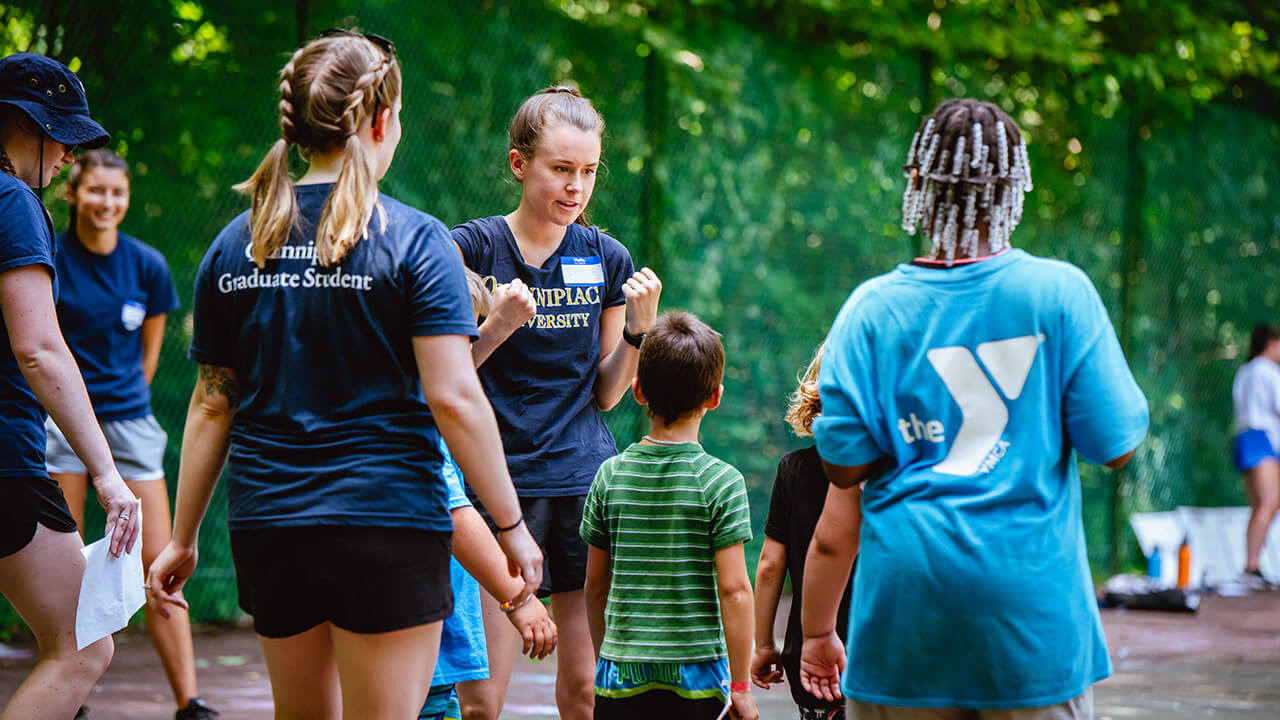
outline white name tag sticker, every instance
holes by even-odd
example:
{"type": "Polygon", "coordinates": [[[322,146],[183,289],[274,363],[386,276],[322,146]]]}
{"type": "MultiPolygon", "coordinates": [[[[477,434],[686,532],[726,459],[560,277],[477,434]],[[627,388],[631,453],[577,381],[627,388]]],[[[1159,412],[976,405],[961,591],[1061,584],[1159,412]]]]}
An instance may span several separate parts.
{"type": "Polygon", "coordinates": [[[599,256],[590,257],[561,257],[561,266],[564,284],[568,286],[599,286],[604,284],[603,266],[599,256]]]}
{"type": "Polygon", "coordinates": [[[131,300],[124,303],[121,310],[121,321],[123,326],[127,331],[132,332],[140,328],[146,318],[147,307],[141,303],[131,300]]]}

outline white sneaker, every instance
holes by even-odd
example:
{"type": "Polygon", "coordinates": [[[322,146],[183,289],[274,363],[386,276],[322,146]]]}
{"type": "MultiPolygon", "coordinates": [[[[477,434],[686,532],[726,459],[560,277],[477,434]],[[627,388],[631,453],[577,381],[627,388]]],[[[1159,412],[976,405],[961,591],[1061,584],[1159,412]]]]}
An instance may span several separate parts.
{"type": "Polygon", "coordinates": [[[1271,591],[1277,589],[1277,585],[1264,577],[1259,570],[1253,571],[1245,571],[1237,578],[1236,582],[1246,586],[1251,590],[1264,591],[1271,591]]]}

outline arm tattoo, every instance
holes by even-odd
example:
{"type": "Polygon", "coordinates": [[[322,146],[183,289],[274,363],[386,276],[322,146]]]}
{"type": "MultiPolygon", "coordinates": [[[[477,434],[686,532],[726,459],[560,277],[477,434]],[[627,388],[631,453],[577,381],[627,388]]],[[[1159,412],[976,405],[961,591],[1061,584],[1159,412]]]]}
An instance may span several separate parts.
{"type": "Polygon", "coordinates": [[[234,411],[239,405],[239,391],[238,384],[233,371],[227,368],[201,364],[199,368],[199,379],[204,385],[204,392],[209,395],[222,395],[227,399],[229,407],[234,411]]]}

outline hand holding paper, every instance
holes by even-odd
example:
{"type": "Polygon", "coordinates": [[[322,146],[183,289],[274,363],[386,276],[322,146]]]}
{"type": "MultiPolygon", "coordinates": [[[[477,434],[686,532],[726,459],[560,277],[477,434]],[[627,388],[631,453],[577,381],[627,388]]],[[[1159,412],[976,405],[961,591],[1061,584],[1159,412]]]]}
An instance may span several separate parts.
{"type": "Polygon", "coordinates": [[[140,501],[132,494],[112,464],[108,473],[93,478],[93,483],[100,503],[106,514],[106,537],[109,541],[109,549],[112,555],[119,557],[123,553],[132,551],[141,533],[141,510],[140,501]]]}
{"type": "MultiPolygon", "coordinates": [[[[145,591],[143,586],[142,555],[140,543],[133,543],[119,558],[111,553],[112,533],[82,549],[86,562],[84,575],[82,579],[76,616],[76,639],[78,651],[124,627],[132,616],[145,602],[145,591]]],[[[140,515],[137,519],[140,528],[140,515]]]]}

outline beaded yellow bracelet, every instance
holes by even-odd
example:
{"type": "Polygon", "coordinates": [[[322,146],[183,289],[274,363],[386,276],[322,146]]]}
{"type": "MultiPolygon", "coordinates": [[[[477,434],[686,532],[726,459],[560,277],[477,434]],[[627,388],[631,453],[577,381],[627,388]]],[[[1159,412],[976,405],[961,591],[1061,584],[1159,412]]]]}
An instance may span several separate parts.
{"type": "Polygon", "coordinates": [[[526,595],[519,599],[501,602],[498,608],[503,612],[509,614],[520,607],[533,597],[531,593],[530,595],[526,595]]]}

